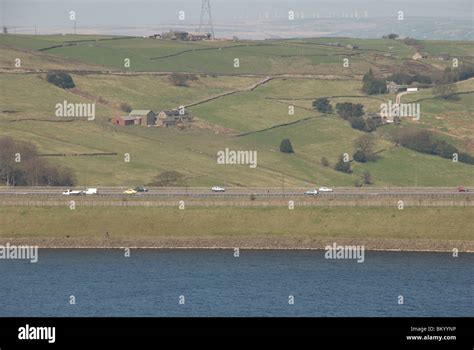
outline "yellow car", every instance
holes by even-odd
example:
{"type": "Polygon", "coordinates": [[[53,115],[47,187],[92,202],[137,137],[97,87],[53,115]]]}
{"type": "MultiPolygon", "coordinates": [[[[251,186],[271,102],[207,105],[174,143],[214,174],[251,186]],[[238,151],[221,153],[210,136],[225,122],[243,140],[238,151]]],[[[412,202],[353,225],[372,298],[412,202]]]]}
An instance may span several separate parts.
{"type": "Polygon", "coordinates": [[[123,194],[136,194],[137,192],[136,190],[132,189],[128,189],[124,191],[123,194]]]}

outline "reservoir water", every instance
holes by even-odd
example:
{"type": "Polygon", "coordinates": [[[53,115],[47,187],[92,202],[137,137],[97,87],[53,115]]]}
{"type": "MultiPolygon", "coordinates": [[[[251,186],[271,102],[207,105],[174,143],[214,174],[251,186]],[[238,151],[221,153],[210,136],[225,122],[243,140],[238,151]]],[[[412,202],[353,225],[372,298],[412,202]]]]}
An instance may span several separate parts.
{"type": "Polygon", "coordinates": [[[449,253],[395,252],[380,252],[366,251],[363,264],[353,260],[329,260],[324,258],[325,251],[257,250],[240,250],[240,257],[234,257],[234,250],[168,250],[132,249],[126,258],[122,249],[40,249],[38,263],[21,260],[0,260],[0,316],[262,316],[435,316],[474,316],[474,254],[461,254],[455,258],[449,253]]]}

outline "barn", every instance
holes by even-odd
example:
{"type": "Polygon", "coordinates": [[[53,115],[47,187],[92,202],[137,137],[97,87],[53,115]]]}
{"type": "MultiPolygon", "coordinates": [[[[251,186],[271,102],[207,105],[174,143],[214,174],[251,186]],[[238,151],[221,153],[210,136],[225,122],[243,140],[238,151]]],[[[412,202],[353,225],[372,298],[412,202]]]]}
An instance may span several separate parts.
{"type": "Polygon", "coordinates": [[[141,124],[142,126],[146,126],[155,125],[156,119],[156,115],[153,111],[149,110],[132,110],[129,115],[131,117],[140,118],[141,120],[141,124]]]}
{"type": "Polygon", "coordinates": [[[133,125],[137,125],[141,124],[141,118],[128,116],[121,116],[117,117],[113,117],[111,121],[113,125],[126,126],[133,125]]]}

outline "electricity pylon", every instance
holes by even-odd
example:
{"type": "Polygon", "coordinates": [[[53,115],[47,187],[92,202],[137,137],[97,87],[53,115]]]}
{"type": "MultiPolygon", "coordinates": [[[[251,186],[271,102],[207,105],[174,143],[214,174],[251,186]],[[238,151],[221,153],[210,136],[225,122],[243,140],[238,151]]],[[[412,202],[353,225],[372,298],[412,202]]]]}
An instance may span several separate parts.
{"type": "Polygon", "coordinates": [[[210,0],[202,0],[201,15],[200,19],[199,32],[201,32],[204,27],[208,27],[210,30],[211,38],[214,39],[215,37],[213,22],[212,17],[210,4],[210,0]],[[208,23],[205,23],[206,19],[204,18],[208,17],[207,22],[208,23]]]}

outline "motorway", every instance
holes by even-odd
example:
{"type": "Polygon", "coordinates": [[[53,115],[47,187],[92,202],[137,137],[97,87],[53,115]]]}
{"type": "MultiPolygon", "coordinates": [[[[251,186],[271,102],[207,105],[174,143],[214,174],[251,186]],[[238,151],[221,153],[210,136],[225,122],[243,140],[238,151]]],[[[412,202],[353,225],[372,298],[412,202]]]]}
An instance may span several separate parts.
{"type": "MultiPolygon", "coordinates": [[[[248,188],[237,187],[227,188],[225,192],[213,192],[208,188],[197,187],[189,188],[149,188],[149,192],[139,193],[132,195],[122,193],[127,187],[98,187],[99,195],[92,195],[86,197],[119,197],[140,198],[167,197],[179,197],[184,196],[198,198],[247,197],[251,196],[260,197],[270,197],[305,196],[304,192],[310,188],[248,188]]],[[[438,197],[455,196],[474,196],[474,192],[472,189],[468,192],[458,192],[457,187],[441,187],[437,188],[433,187],[391,188],[359,188],[339,187],[333,189],[333,192],[320,192],[319,196],[349,197],[358,196],[394,196],[398,195],[409,196],[434,196],[438,197]]],[[[0,187],[0,196],[25,196],[69,197],[61,194],[67,189],[60,187],[0,187]]],[[[75,190],[84,190],[84,188],[75,188],[75,190]]]]}

